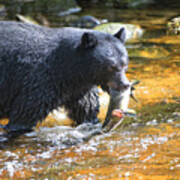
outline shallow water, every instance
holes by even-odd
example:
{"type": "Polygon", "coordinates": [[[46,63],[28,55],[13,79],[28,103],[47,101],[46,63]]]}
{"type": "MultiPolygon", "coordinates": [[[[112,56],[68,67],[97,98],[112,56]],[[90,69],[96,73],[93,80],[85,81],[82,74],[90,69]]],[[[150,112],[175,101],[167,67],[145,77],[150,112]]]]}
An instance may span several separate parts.
{"type": "MultiPolygon", "coordinates": [[[[169,18],[179,14],[179,9],[149,10],[128,10],[108,9],[94,8],[92,9],[86,9],[77,15],[91,14],[99,18],[104,18],[110,21],[117,21],[137,24],[143,27],[145,33],[142,39],[136,40],[127,44],[130,57],[129,69],[127,73],[129,79],[137,79],[142,82],[137,86],[135,93],[138,103],[130,101],[130,107],[136,110],[138,115],[137,119],[126,118],[119,129],[117,129],[113,132],[103,134],[98,126],[94,127],[89,126],[87,130],[83,127],[74,128],[68,127],[49,127],[55,126],[56,122],[49,118],[43,124],[44,127],[37,128],[35,132],[27,134],[9,142],[0,144],[0,179],[66,179],[71,180],[90,179],[88,180],[103,179],[113,180],[120,179],[141,179],[176,180],[180,179],[180,94],[180,36],[172,34],[168,35],[166,29],[166,23],[169,18]]],[[[61,19],[53,15],[49,17],[46,13],[44,16],[52,22],[51,26],[58,26],[61,19]]],[[[99,118],[103,119],[107,110],[103,107],[99,118]]],[[[12,14],[5,18],[13,17],[12,14]]]]}
{"type": "MultiPolygon", "coordinates": [[[[64,139],[67,145],[63,147],[63,138],[58,139],[54,130],[47,131],[47,129],[43,132],[40,130],[36,135],[34,132],[34,139],[32,134],[25,137],[22,137],[10,144],[6,144],[2,150],[0,150],[0,178],[4,179],[15,178],[24,178],[43,179],[47,178],[54,179],[130,179],[179,179],[180,175],[180,158],[179,154],[180,148],[180,124],[178,123],[169,122],[156,125],[148,125],[145,127],[132,127],[125,131],[118,132],[118,131],[95,136],[88,141],[80,141],[76,144],[71,144],[72,137],[68,136],[69,140],[64,139]],[[42,139],[42,133],[46,133],[45,137],[51,136],[52,140],[42,139]],[[68,147],[66,142],[70,142],[69,147],[68,147]],[[52,141],[60,140],[56,142],[52,141]]],[[[60,131],[60,127],[55,129],[60,131]]],[[[80,136],[76,134],[76,135],[81,140],[80,136]]],[[[66,135],[68,134],[66,130],[66,135]]]]}

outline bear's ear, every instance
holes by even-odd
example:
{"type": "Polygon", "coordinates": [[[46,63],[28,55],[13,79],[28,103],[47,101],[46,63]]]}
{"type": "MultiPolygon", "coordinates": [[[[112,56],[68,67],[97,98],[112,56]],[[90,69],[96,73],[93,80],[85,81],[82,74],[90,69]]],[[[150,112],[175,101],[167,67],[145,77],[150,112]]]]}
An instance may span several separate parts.
{"type": "Polygon", "coordinates": [[[96,36],[92,33],[88,32],[85,32],[82,36],[81,42],[81,46],[84,48],[94,48],[97,44],[97,40],[96,36]]]}
{"type": "Polygon", "coordinates": [[[122,28],[115,34],[114,35],[116,38],[121,39],[119,40],[123,43],[125,43],[126,39],[126,31],[124,27],[122,28]]]}

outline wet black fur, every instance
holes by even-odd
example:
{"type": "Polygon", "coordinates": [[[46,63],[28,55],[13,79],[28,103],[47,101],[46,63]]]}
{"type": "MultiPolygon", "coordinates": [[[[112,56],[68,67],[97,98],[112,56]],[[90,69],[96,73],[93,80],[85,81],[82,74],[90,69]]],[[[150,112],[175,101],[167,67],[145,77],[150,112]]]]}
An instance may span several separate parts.
{"type": "MultiPolygon", "coordinates": [[[[98,98],[97,85],[101,85],[108,89],[107,83],[115,77],[115,72],[107,67],[112,65],[121,68],[122,64],[120,62],[121,57],[127,55],[122,43],[119,42],[119,49],[115,50],[114,54],[109,56],[120,56],[110,60],[108,59],[108,55],[105,48],[111,45],[110,49],[113,49],[113,45],[117,44],[119,40],[111,35],[94,31],[84,29],[68,28],[47,28],[39,26],[13,22],[0,22],[0,118],[9,118],[9,124],[4,128],[8,131],[20,131],[29,130],[36,125],[38,121],[42,121],[52,110],[60,106],[65,106],[69,113],[70,117],[74,119],[79,124],[85,122],[97,122],[97,114],[99,110],[99,102],[98,98]],[[114,59],[119,59],[117,63],[114,59]]],[[[118,83],[122,80],[120,79],[118,83]]]]}

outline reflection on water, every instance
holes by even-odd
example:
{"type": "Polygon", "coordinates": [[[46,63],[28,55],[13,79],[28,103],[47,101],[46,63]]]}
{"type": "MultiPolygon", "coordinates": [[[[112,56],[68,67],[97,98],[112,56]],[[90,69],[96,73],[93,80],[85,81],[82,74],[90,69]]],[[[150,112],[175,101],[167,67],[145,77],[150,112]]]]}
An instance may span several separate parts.
{"type": "MultiPolygon", "coordinates": [[[[132,128],[127,131],[109,133],[96,136],[87,142],[81,143],[70,148],[61,149],[59,145],[41,141],[38,136],[34,136],[29,141],[27,137],[21,138],[13,146],[7,145],[5,149],[0,151],[0,157],[1,161],[0,166],[0,178],[10,178],[14,177],[42,179],[46,178],[75,179],[91,178],[92,179],[124,179],[128,178],[133,179],[154,179],[159,178],[163,179],[180,178],[180,158],[179,154],[180,142],[179,140],[180,136],[180,124],[171,122],[166,124],[154,125],[149,125],[144,128],[132,128]]],[[[52,141],[57,138],[50,134],[50,128],[48,133],[46,130],[46,136],[50,135],[52,137],[52,141]]]]}
{"type": "MultiPolygon", "coordinates": [[[[130,102],[130,108],[136,109],[138,113],[138,119],[136,120],[125,120],[123,126],[115,132],[93,136],[93,135],[101,133],[99,127],[89,127],[88,131],[80,127],[76,128],[64,127],[41,128],[32,133],[20,137],[15,140],[8,143],[1,143],[0,147],[0,179],[32,178],[37,179],[78,179],[106,179],[110,180],[121,179],[146,179],[150,180],[159,179],[178,180],[180,176],[180,123],[180,84],[180,36],[170,35],[166,35],[166,20],[173,16],[178,15],[179,10],[166,10],[162,11],[156,10],[136,10],[100,9],[93,8],[84,11],[76,15],[90,14],[102,19],[104,18],[110,21],[116,21],[139,24],[145,29],[145,34],[143,38],[127,44],[130,56],[130,60],[129,69],[127,73],[130,79],[137,79],[141,81],[135,93],[139,103],[130,102]],[[128,123],[129,127],[126,127],[128,123]],[[131,121],[131,123],[126,122],[131,121]]],[[[51,26],[59,26],[63,18],[53,15],[42,14],[49,20],[51,26]]],[[[9,14],[4,18],[8,19],[15,16],[13,14],[9,14]]],[[[102,110],[104,114],[107,112],[102,110]]]]}

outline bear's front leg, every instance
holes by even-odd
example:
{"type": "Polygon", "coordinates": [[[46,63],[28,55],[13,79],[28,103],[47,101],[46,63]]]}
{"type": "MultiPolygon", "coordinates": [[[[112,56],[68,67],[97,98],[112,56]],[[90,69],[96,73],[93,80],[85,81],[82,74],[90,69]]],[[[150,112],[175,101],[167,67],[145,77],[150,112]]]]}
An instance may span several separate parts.
{"type": "Polygon", "coordinates": [[[91,123],[95,124],[99,122],[97,116],[99,112],[99,103],[98,88],[96,87],[94,87],[91,89],[83,95],[78,99],[73,100],[72,98],[69,102],[68,101],[65,105],[65,107],[69,114],[69,117],[73,119],[77,124],[87,123],[91,123]]]}

